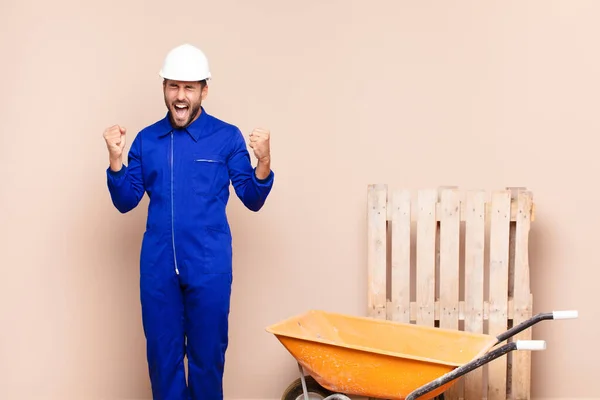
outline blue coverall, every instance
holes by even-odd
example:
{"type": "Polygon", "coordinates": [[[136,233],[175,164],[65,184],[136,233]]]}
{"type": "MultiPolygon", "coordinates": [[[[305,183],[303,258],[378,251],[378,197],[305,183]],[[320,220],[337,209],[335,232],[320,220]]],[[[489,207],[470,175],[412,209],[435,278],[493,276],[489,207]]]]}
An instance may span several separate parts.
{"type": "Polygon", "coordinates": [[[264,204],[272,188],[275,175],[272,171],[266,179],[260,181],[255,175],[243,135],[237,127],[209,115],[202,106],[200,115],[187,129],[174,129],[167,116],[140,131],[131,144],[127,162],[118,173],[107,168],[107,184],[113,204],[123,214],[136,207],[146,192],[149,198],[147,222],[141,246],[140,265],[140,286],[143,328],[147,343],[147,358],[153,398],[163,400],[221,400],[225,354],[228,343],[228,320],[232,279],[232,237],[226,214],[230,180],[238,197],[249,210],[258,211],[264,204]],[[189,388],[185,385],[184,354],[188,356],[189,388]]]}

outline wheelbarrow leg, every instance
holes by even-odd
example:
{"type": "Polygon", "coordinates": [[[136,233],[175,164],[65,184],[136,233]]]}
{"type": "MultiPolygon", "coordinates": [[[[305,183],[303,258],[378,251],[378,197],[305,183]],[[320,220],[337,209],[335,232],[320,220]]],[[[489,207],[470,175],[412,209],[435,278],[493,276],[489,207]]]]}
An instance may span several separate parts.
{"type": "MultiPolygon", "coordinates": [[[[308,396],[308,391],[305,378],[304,372],[302,367],[300,363],[298,362],[298,366],[300,374],[300,378],[301,380],[304,397],[304,400],[310,400],[308,396]]],[[[324,400],[351,400],[350,398],[342,394],[335,393],[326,397],[324,400]]]]}
{"type": "Polygon", "coordinates": [[[301,380],[304,397],[304,400],[310,400],[308,396],[308,392],[305,378],[303,369],[300,363],[298,361],[298,366],[300,374],[300,378],[301,380]]]}

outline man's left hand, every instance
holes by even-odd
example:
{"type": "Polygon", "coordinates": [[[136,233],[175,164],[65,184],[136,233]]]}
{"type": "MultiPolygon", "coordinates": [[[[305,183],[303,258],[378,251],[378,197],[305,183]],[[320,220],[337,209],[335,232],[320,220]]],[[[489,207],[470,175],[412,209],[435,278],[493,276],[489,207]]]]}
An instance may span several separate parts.
{"type": "Polygon", "coordinates": [[[250,141],[249,145],[253,150],[255,156],[259,162],[264,161],[268,161],[270,158],[270,131],[265,129],[255,128],[249,136],[250,141]]]}

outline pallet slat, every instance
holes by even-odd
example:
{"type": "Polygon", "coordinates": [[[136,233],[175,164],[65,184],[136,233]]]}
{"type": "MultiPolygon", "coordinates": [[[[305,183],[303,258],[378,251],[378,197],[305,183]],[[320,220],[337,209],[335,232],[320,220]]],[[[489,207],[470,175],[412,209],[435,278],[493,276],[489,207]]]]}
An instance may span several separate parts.
{"type": "MultiPolygon", "coordinates": [[[[492,194],[492,199],[490,219],[490,267],[489,290],[490,305],[489,328],[488,333],[496,335],[508,330],[508,295],[510,220],[511,198],[509,191],[497,191],[492,194]]],[[[488,400],[506,400],[507,370],[507,357],[501,357],[488,364],[489,374],[488,383],[489,381],[488,400]]]]}
{"type": "MultiPolygon", "coordinates": [[[[441,328],[454,329],[459,329],[459,289],[460,281],[459,277],[460,223],[460,203],[459,192],[454,189],[447,189],[440,192],[440,246],[439,256],[440,268],[439,275],[440,301],[439,325],[441,328]]],[[[458,382],[445,393],[448,398],[457,398],[462,396],[462,377],[458,382]]]]}
{"type": "MultiPolygon", "coordinates": [[[[517,220],[518,214],[518,208],[517,201],[513,200],[511,204],[510,219],[513,222],[517,220]]],[[[466,221],[465,217],[466,213],[466,205],[463,201],[460,206],[461,208],[460,212],[461,218],[461,223],[466,221]]],[[[535,204],[531,204],[529,211],[530,219],[531,223],[535,221],[535,204]]],[[[485,202],[485,220],[489,219],[491,211],[489,202],[485,202]]],[[[441,214],[440,209],[442,206],[439,202],[436,206],[436,218],[438,222],[441,214]]],[[[389,209],[386,217],[389,222],[392,218],[391,213],[391,209],[389,209]]]]}
{"type": "MultiPolygon", "coordinates": [[[[368,315],[376,318],[491,334],[497,334],[532,316],[528,253],[528,238],[535,211],[531,193],[525,188],[510,188],[488,192],[480,190],[462,192],[456,187],[419,190],[415,193],[404,189],[389,191],[387,185],[368,185],[368,315]]],[[[505,399],[530,399],[530,383],[531,355],[526,352],[514,352],[468,374],[445,394],[446,400],[505,399]]],[[[514,339],[527,339],[531,337],[531,330],[527,330],[514,339]]]]}
{"type": "Polygon", "coordinates": [[[440,298],[441,312],[439,320],[442,328],[458,329],[459,325],[459,261],[460,215],[460,201],[457,190],[447,190],[442,192],[441,196],[440,239],[440,298]]]}
{"type": "Polygon", "coordinates": [[[386,318],[386,304],[387,298],[386,294],[387,268],[387,258],[386,254],[387,244],[386,226],[387,226],[387,185],[374,185],[369,188],[368,197],[368,206],[369,210],[368,221],[368,283],[369,299],[368,297],[369,316],[384,319],[386,318]]]}
{"type": "Polygon", "coordinates": [[[410,287],[403,283],[410,282],[411,214],[411,195],[410,191],[404,190],[398,190],[393,193],[391,204],[392,213],[393,217],[391,223],[391,267],[392,281],[391,312],[388,312],[388,318],[401,322],[410,322],[410,287]]]}
{"type": "MultiPolygon", "coordinates": [[[[465,277],[464,330],[470,332],[483,333],[484,321],[489,316],[489,303],[485,313],[484,292],[484,279],[485,217],[485,193],[481,191],[469,191],[466,196],[465,205],[465,277]]],[[[464,398],[469,399],[483,398],[483,369],[476,369],[465,376],[464,383],[464,398]]]]}
{"type": "Polygon", "coordinates": [[[418,193],[417,248],[416,260],[417,263],[416,282],[417,291],[416,296],[418,308],[417,319],[418,324],[434,326],[435,321],[434,317],[435,295],[435,270],[436,248],[436,214],[437,194],[437,190],[423,190],[418,193]]]}
{"type": "MultiPolygon", "coordinates": [[[[530,290],[530,283],[528,255],[528,241],[530,226],[531,193],[525,191],[517,192],[518,206],[518,217],[516,221],[515,238],[514,273],[514,324],[518,324],[532,317],[532,300],[530,290]]],[[[517,351],[512,356],[513,363],[512,368],[512,396],[515,400],[530,399],[530,385],[531,353],[527,351],[517,351]]],[[[531,339],[532,330],[526,330],[513,338],[513,340],[527,340],[531,339]]]]}

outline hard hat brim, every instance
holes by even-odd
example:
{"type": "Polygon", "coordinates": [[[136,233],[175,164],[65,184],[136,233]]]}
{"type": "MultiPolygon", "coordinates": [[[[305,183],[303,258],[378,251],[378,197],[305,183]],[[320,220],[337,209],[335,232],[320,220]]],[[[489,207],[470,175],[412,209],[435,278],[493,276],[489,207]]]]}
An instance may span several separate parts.
{"type": "Polygon", "coordinates": [[[204,76],[173,76],[166,74],[161,71],[160,70],[159,75],[159,76],[164,79],[179,81],[188,82],[197,82],[205,80],[207,81],[212,79],[212,75],[204,76]]]}

